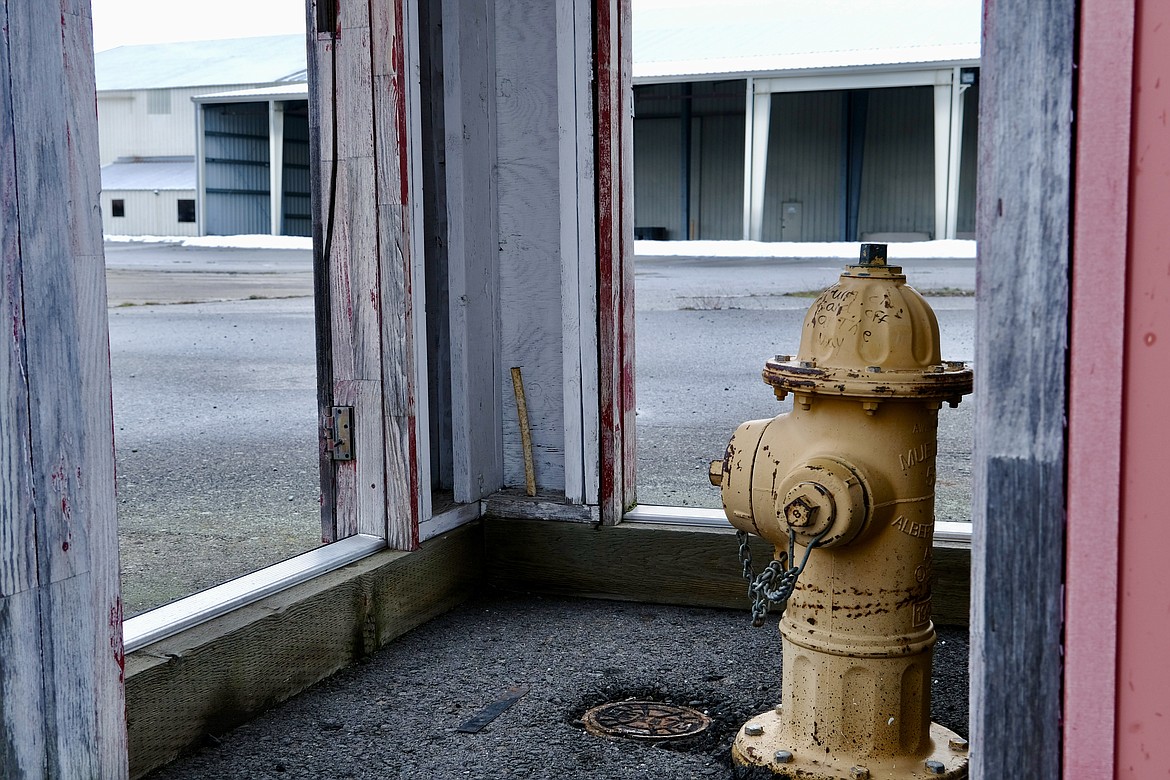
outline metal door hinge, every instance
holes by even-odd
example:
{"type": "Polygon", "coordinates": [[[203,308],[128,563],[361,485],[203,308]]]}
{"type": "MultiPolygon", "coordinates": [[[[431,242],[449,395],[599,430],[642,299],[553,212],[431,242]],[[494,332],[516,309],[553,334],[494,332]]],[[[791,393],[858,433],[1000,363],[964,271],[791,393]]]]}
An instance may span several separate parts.
{"type": "Polygon", "coordinates": [[[349,461],[354,459],[353,406],[334,406],[325,422],[323,432],[326,449],[335,461],[349,461]]]}

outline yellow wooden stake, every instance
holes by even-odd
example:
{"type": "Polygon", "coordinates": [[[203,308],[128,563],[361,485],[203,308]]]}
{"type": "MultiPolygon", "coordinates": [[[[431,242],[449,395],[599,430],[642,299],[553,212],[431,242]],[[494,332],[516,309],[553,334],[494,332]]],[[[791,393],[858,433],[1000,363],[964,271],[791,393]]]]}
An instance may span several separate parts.
{"type": "Polygon", "coordinates": [[[536,496],[536,488],[531,436],[525,395],[522,382],[521,371],[520,367],[511,367],[512,380],[517,407],[519,425],[521,434],[525,470],[526,488],[526,494],[530,496],[536,496]]]}

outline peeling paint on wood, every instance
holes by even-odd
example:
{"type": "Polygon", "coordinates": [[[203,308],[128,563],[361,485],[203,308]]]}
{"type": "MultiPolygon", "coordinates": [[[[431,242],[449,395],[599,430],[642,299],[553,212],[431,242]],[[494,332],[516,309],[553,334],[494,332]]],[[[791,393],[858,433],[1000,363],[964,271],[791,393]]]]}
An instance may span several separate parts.
{"type": "Polygon", "coordinates": [[[627,0],[605,0],[596,5],[597,133],[597,212],[598,216],[600,389],[602,462],[600,492],[603,522],[618,523],[624,511],[635,503],[635,410],[634,387],[632,196],[632,125],[627,97],[630,93],[631,55],[630,4],[627,0]]]}

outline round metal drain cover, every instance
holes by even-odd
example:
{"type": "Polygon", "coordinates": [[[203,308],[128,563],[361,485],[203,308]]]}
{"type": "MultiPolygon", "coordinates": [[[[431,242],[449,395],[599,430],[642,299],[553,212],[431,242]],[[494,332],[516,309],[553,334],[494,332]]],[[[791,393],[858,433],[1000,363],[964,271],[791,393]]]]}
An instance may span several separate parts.
{"type": "Polygon", "coordinates": [[[583,717],[584,727],[591,733],[596,735],[648,741],[677,739],[693,736],[707,729],[712,721],[708,716],[690,707],[659,702],[634,700],[608,703],[589,709],[583,717]]]}

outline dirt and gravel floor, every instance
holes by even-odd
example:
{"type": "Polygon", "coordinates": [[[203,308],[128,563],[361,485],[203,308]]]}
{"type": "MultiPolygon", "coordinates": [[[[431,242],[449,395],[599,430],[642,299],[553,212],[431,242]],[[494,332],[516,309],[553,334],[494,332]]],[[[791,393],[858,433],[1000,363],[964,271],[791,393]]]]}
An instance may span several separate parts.
{"type": "MultiPolygon", "coordinates": [[[[190,780],[210,778],[352,778],[469,779],[536,778],[563,780],[742,778],[771,777],[770,773],[732,768],[728,749],[738,728],[752,715],[774,706],[780,700],[780,639],[773,620],[766,628],[752,629],[746,612],[526,596],[489,595],[468,603],[391,643],[366,663],[347,669],[233,732],[215,735],[197,752],[151,775],[151,780],[190,780]],[[592,736],[579,722],[587,707],[630,697],[690,705],[708,713],[714,723],[706,735],[675,745],[647,745],[592,736]],[[529,692],[480,733],[459,733],[457,728],[514,686],[526,686],[529,692]]],[[[935,654],[932,718],[962,735],[967,736],[967,635],[965,629],[941,628],[935,654]]]]}

